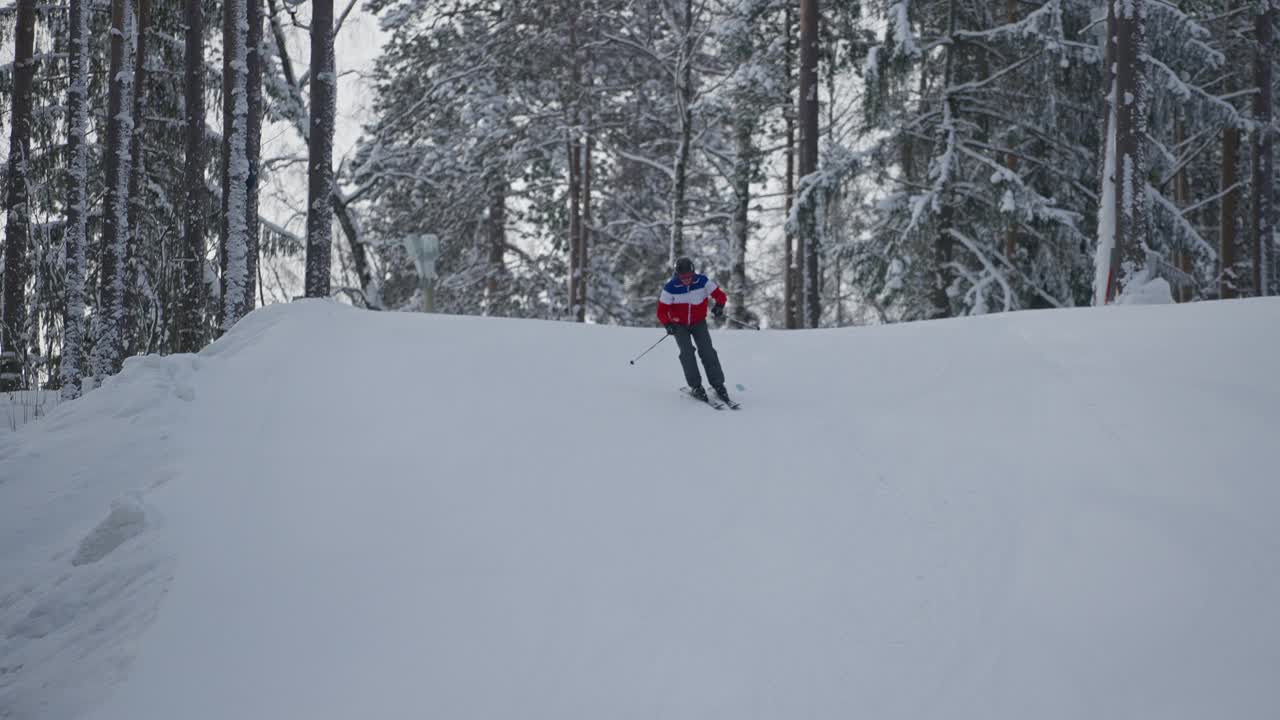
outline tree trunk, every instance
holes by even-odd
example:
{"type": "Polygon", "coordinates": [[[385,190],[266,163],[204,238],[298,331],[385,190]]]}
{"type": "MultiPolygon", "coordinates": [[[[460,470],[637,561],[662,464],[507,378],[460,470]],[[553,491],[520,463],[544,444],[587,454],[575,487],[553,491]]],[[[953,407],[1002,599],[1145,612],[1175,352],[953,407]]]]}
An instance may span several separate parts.
{"type": "Polygon", "coordinates": [[[313,16],[311,30],[311,66],[313,70],[311,84],[311,112],[308,138],[309,144],[306,276],[305,285],[307,297],[328,297],[330,292],[331,207],[334,184],[332,166],[332,147],[336,101],[336,79],[333,46],[333,0],[313,0],[313,16]]]}
{"type": "Polygon", "coordinates": [[[332,195],[332,209],[350,245],[354,267],[363,293],[366,309],[381,309],[381,300],[370,268],[365,245],[359,241],[360,231],[352,214],[347,206],[348,201],[336,186],[332,195]]]}
{"type": "Polygon", "coordinates": [[[263,0],[247,0],[247,11],[248,25],[246,55],[247,61],[247,106],[248,112],[246,138],[247,182],[246,193],[246,267],[244,297],[242,308],[245,313],[252,311],[256,304],[260,238],[259,207],[259,173],[263,111],[262,77],[263,65],[262,57],[263,37],[263,0]]]}
{"type": "Polygon", "coordinates": [[[132,113],[133,123],[130,153],[131,161],[128,200],[128,227],[129,266],[124,273],[128,279],[124,304],[124,342],[128,352],[145,351],[147,344],[143,338],[144,332],[140,324],[142,317],[141,308],[145,301],[139,292],[143,285],[138,279],[139,273],[148,274],[152,269],[140,266],[152,256],[159,257],[160,253],[149,253],[143,250],[144,235],[142,231],[140,219],[145,211],[146,174],[145,137],[146,128],[147,36],[151,21],[151,0],[134,0],[136,26],[133,63],[134,68],[132,113]]]}
{"type": "Polygon", "coordinates": [[[578,106],[581,100],[581,74],[577,28],[577,14],[571,16],[569,27],[568,97],[565,102],[566,111],[567,137],[566,143],[568,179],[569,225],[568,252],[569,258],[567,299],[567,314],[576,320],[577,314],[578,285],[581,273],[580,245],[581,225],[581,154],[578,106]]]}
{"type": "Polygon", "coordinates": [[[1241,132],[1238,128],[1228,127],[1223,130],[1221,177],[1221,188],[1225,193],[1222,198],[1220,206],[1220,222],[1219,229],[1221,265],[1222,269],[1220,297],[1226,299],[1238,297],[1240,293],[1240,284],[1243,279],[1238,267],[1239,259],[1236,219],[1238,211],[1238,189],[1227,190],[1238,184],[1237,169],[1241,132]]]}
{"type": "Polygon", "coordinates": [[[580,41],[576,17],[569,26],[569,49],[571,61],[569,83],[572,98],[566,103],[569,109],[569,138],[568,143],[570,226],[569,248],[570,252],[569,313],[576,322],[585,322],[588,275],[588,239],[591,210],[591,158],[592,144],[588,131],[590,116],[586,107],[589,95],[591,56],[590,51],[583,48],[580,41]]]}
{"type": "MultiPolygon", "coordinates": [[[[1185,276],[1183,282],[1176,287],[1175,298],[1180,303],[1192,301],[1194,295],[1194,288],[1191,281],[1194,273],[1194,260],[1192,249],[1184,238],[1177,249],[1176,264],[1185,276]]],[[[1180,209],[1188,207],[1191,202],[1189,175],[1184,166],[1178,170],[1173,180],[1174,203],[1180,209]]],[[[1180,147],[1185,144],[1187,138],[1186,119],[1181,113],[1175,124],[1174,137],[1175,146],[1180,147]]]]}
{"type": "Polygon", "coordinates": [[[15,52],[7,184],[2,311],[0,321],[0,391],[12,391],[21,388],[23,360],[26,352],[25,289],[28,272],[28,246],[30,234],[30,214],[28,191],[28,178],[31,135],[35,60],[34,53],[35,0],[18,0],[16,10],[15,52]]]}
{"type": "Polygon", "coordinates": [[[593,118],[591,111],[595,70],[593,49],[590,41],[597,39],[596,26],[598,7],[594,1],[590,5],[590,34],[586,48],[584,70],[579,79],[579,103],[582,126],[580,130],[582,159],[581,172],[581,225],[579,235],[580,248],[579,253],[580,265],[577,304],[578,312],[576,321],[585,322],[590,280],[590,251],[592,239],[593,212],[592,208],[593,164],[594,139],[592,133],[593,118]]]}
{"type": "MultiPolygon", "coordinates": [[[[800,164],[799,173],[802,178],[812,179],[818,168],[819,113],[818,94],[818,25],[819,21],[818,0],[800,0],[800,81],[799,85],[800,164]]],[[[800,209],[800,235],[804,250],[805,319],[808,327],[818,328],[821,315],[820,290],[819,243],[817,233],[816,214],[818,198],[816,191],[811,186],[800,209]]]]}
{"type": "Polygon", "coordinates": [[[488,243],[488,269],[485,292],[486,291],[485,314],[493,314],[496,307],[500,281],[505,273],[506,233],[506,197],[508,189],[508,183],[505,177],[498,176],[492,179],[489,189],[489,203],[487,223],[488,243]]]}
{"type": "MultiPolygon", "coordinates": [[[[789,221],[794,205],[796,153],[796,118],[789,101],[783,109],[786,131],[786,169],[784,193],[787,222],[784,231],[784,324],[787,329],[795,329],[799,326],[798,317],[798,285],[796,281],[797,249],[795,245],[796,238],[789,221]]],[[[785,26],[785,73],[788,86],[788,97],[792,97],[793,58],[794,52],[792,3],[788,2],[785,6],[784,22],[785,26]]]]}
{"type": "MultiPolygon", "coordinates": [[[[952,316],[950,289],[954,282],[955,274],[952,268],[954,238],[951,234],[954,209],[947,195],[950,178],[946,178],[940,201],[941,207],[939,214],[938,231],[934,241],[934,287],[932,288],[930,318],[946,318],[952,316]]],[[[948,35],[952,42],[946,44],[943,81],[943,130],[946,135],[943,140],[950,152],[956,143],[954,127],[956,120],[950,89],[955,77],[956,54],[954,42],[958,26],[958,10],[956,0],[950,0],[948,4],[948,35]]]]}
{"type": "Polygon", "coordinates": [[[1147,171],[1145,154],[1147,83],[1144,72],[1146,0],[1109,0],[1107,24],[1108,45],[1104,71],[1109,75],[1108,116],[1104,123],[1104,154],[1098,247],[1095,259],[1094,304],[1109,304],[1131,280],[1147,278],[1149,245],[1146,200],[1147,171]]]}
{"type": "MultiPolygon", "coordinates": [[[[1017,242],[1018,238],[1016,222],[1010,220],[1010,225],[1005,234],[1004,249],[1005,258],[1013,265],[1017,251],[1017,242]]],[[[1006,22],[1012,24],[1018,21],[1018,0],[1005,0],[1005,8],[1006,22]]],[[[1011,172],[1016,173],[1019,165],[1017,156],[1011,152],[1004,154],[1003,163],[1011,172]]],[[[1006,142],[1011,142],[1012,138],[1008,138],[1006,142]]]]}
{"type": "Polygon", "coordinates": [[[70,0],[68,21],[70,38],[68,54],[70,76],[67,97],[68,113],[66,230],[64,236],[65,278],[65,305],[63,319],[63,345],[60,367],[61,393],[62,399],[73,399],[81,395],[84,358],[85,289],[88,202],[87,151],[86,136],[89,125],[88,89],[89,39],[89,0],[70,0]]]}
{"type": "Polygon", "coordinates": [[[275,0],[267,0],[269,19],[277,51],[280,55],[282,72],[291,94],[297,92],[299,88],[287,49],[287,40],[281,23],[278,18],[278,9],[275,0]]]}
{"type": "MultiPolygon", "coordinates": [[[[1219,207],[1219,247],[1221,265],[1220,298],[1227,299],[1238,297],[1247,290],[1248,277],[1242,263],[1238,219],[1241,192],[1236,186],[1240,180],[1240,155],[1243,133],[1238,127],[1228,126],[1223,129],[1220,186],[1221,200],[1219,207]]],[[[1231,93],[1239,89],[1238,70],[1235,66],[1227,69],[1224,88],[1226,92],[1231,93]]],[[[1240,5],[1239,0],[1232,0],[1226,5],[1229,11],[1236,11],[1240,5]]]]}
{"type": "Polygon", "coordinates": [[[1254,84],[1259,90],[1254,96],[1254,119],[1256,123],[1253,140],[1252,173],[1252,214],[1253,286],[1257,296],[1267,296],[1275,293],[1274,280],[1274,262],[1273,215],[1275,203],[1273,135],[1271,130],[1273,101],[1272,49],[1274,38],[1275,9],[1273,0],[1257,0],[1258,6],[1255,11],[1255,39],[1254,84]]]}
{"type": "Polygon", "coordinates": [[[1098,306],[1110,303],[1114,297],[1116,268],[1119,264],[1118,256],[1116,207],[1117,187],[1115,130],[1116,120],[1116,18],[1114,1],[1107,2],[1106,39],[1103,68],[1107,93],[1105,97],[1102,133],[1102,151],[1099,165],[1101,169],[1099,203],[1098,236],[1095,254],[1095,271],[1093,304],[1098,306]]]}
{"type": "Polygon", "coordinates": [[[692,25],[693,9],[692,0],[686,0],[683,21],[683,36],[681,40],[681,51],[678,56],[676,99],[680,135],[675,159],[672,204],[672,229],[670,255],[669,261],[674,264],[675,259],[685,254],[683,230],[687,212],[687,177],[692,138],[692,80],[693,48],[692,25]]]}
{"type": "Polygon", "coordinates": [[[224,92],[223,99],[224,135],[223,196],[224,232],[221,256],[222,273],[221,294],[221,332],[229,331],[246,312],[246,290],[250,288],[248,259],[249,243],[248,206],[249,165],[248,152],[248,58],[247,37],[249,0],[227,0],[224,4],[224,92]]]}
{"type": "MultiPolygon", "coordinates": [[[[577,305],[577,322],[585,322],[585,316],[590,278],[590,254],[592,211],[591,195],[592,191],[592,168],[593,140],[589,132],[582,142],[582,154],[583,158],[581,175],[582,187],[582,198],[581,205],[582,217],[579,238],[580,245],[579,256],[580,263],[577,305]]],[[[591,123],[588,118],[587,127],[591,123]]]]}
{"type": "Polygon", "coordinates": [[[735,195],[733,230],[733,260],[731,272],[731,289],[734,296],[732,317],[740,323],[747,322],[746,311],[747,293],[746,260],[750,226],[749,222],[750,188],[756,153],[753,142],[754,124],[745,110],[736,114],[734,121],[737,148],[733,182],[735,195]]]}
{"type": "Polygon", "coordinates": [[[180,289],[177,328],[179,352],[194,353],[201,349],[205,340],[202,319],[206,228],[205,203],[206,192],[204,175],[207,162],[205,145],[204,58],[203,38],[204,16],[202,0],[184,0],[184,19],[186,24],[184,70],[185,76],[186,140],[184,174],[183,237],[179,274],[180,289]]]}
{"type": "Polygon", "coordinates": [[[113,0],[106,155],[106,192],[99,271],[99,305],[95,316],[97,328],[92,364],[95,377],[99,379],[119,371],[123,361],[124,345],[124,309],[128,252],[128,227],[130,164],[130,146],[133,122],[132,113],[133,73],[128,71],[135,35],[136,22],[131,0],[113,0]]]}
{"type": "Polygon", "coordinates": [[[581,224],[581,210],[580,206],[581,190],[581,148],[580,141],[576,134],[576,128],[571,128],[567,151],[568,155],[569,186],[568,190],[570,206],[569,211],[569,269],[568,310],[571,317],[577,318],[578,314],[577,302],[582,271],[582,260],[580,256],[581,224]]]}
{"type": "Polygon", "coordinates": [[[1147,171],[1145,145],[1147,126],[1147,84],[1144,72],[1146,0],[1112,0],[1117,5],[1116,20],[1117,36],[1116,57],[1116,156],[1117,190],[1116,197],[1117,241],[1121,265],[1118,275],[1122,287],[1147,267],[1148,229],[1146,202],[1147,171]]]}
{"type": "Polygon", "coordinates": [[[218,271],[217,311],[215,337],[219,334],[224,325],[226,297],[227,251],[229,239],[229,226],[230,216],[228,204],[231,196],[231,144],[234,119],[234,90],[236,77],[235,62],[235,31],[233,27],[234,11],[240,0],[220,0],[222,12],[221,20],[222,38],[222,140],[220,146],[220,163],[219,167],[221,188],[219,218],[218,271]]]}
{"type": "MultiPolygon", "coordinates": [[[[376,309],[381,307],[380,294],[368,260],[366,246],[361,240],[360,229],[348,206],[348,199],[335,183],[331,199],[331,206],[350,245],[354,265],[364,293],[367,307],[376,309]]],[[[301,93],[288,50],[283,28],[278,18],[278,11],[275,0],[267,0],[269,20],[281,68],[291,100],[297,106],[302,106],[301,93]]],[[[310,132],[309,122],[296,126],[299,132],[309,144],[310,132]]],[[[254,252],[255,262],[261,253],[254,252]]],[[[255,241],[260,233],[254,232],[255,241]]],[[[295,120],[298,115],[291,113],[295,120]]]]}

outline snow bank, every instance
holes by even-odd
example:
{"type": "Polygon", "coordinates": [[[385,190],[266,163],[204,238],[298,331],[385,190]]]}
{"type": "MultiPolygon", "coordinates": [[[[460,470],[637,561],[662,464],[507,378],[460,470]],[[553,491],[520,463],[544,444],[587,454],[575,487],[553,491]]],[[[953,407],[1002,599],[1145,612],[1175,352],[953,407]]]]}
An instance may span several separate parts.
{"type": "Polygon", "coordinates": [[[41,421],[0,438],[0,718],[74,718],[104,699],[110,687],[125,679],[141,631],[152,621],[173,572],[174,556],[164,537],[164,517],[143,498],[178,474],[171,433],[183,422],[194,397],[191,384],[195,359],[190,356],[131,358],[122,373],[79,400],[61,404],[41,421]]]}
{"type": "Polygon", "coordinates": [[[202,356],[134,362],[119,379],[0,444],[0,717],[126,719],[425,717],[456,718],[766,718],[821,717],[1008,719],[1271,717],[1280,715],[1280,535],[1275,428],[1280,427],[1280,382],[1273,370],[1280,302],[1258,301],[1036,312],[848,331],[716,333],[717,349],[746,409],[717,413],[681,397],[674,348],[660,347],[634,367],[626,363],[661,332],[526,321],[366,313],[318,302],[256,311],[202,356]]]}
{"type": "Polygon", "coordinates": [[[1147,305],[1174,304],[1172,289],[1166,278],[1156,278],[1137,278],[1128,285],[1116,300],[1117,303],[1125,305],[1147,305]]]}
{"type": "Polygon", "coordinates": [[[19,391],[0,393],[0,436],[17,430],[49,413],[60,401],[59,393],[37,389],[38,390],[19,391]]]}

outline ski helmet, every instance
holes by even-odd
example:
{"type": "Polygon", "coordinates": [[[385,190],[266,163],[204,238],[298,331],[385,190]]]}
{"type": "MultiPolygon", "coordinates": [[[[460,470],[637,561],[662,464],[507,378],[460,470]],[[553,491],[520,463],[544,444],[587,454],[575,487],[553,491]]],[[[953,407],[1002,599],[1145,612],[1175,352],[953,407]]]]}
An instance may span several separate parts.
{"type": "Polygon", "coordinates": [[[694,273],[694,265],[692,260],[687,257],[682,257],[677,260],[675,267],[676,274],[694,273]]]}

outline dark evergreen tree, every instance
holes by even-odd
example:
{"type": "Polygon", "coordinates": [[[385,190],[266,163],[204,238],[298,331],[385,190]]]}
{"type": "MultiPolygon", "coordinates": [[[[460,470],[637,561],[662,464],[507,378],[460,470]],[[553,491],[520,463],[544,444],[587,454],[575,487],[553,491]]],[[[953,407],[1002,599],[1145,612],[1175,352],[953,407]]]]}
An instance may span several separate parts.
{"type": "Polygon", "coordinates": [[[26,290],[28,278],[31,213],[28,183],[31,169],[31,145],[34,75],[36,62],[34,53],[36,0],[19,0],[16,10],[15,52],[7,181],[3,287],[0,316],[0,390],[13,390],[23,386],[25,371],[24,366],[29,343],[27,319],[26,290]]]}
{"type": "Polygon", "coordinates": [[[95,340],[92,363],[93,375],[99,380],[120,370],[124,358],[126,343],[126,307],[129,252],[129,197],[133,109],[134,73],[126,69],[131,67],[136,39],[137,22],[132,0],[113,0],[107,134],[105,151],[106,185],[104,215],[98,274],[98,305],[94,316],[95,340]]]}
{"type": "Polygon", "coordinates": [[[177,330],[176,349],[182,352],[197,352],[206,341],[202,310],[205,304],[203,275],[206,253],[206,223],[207,190],[205,184],[205,169],[208,162],[205,141],[205,105],[204,8],[201,0],[184,0],[185,38],[184,55],[185,141],[182,212],[182,244],[178,255],[177,330]]]}

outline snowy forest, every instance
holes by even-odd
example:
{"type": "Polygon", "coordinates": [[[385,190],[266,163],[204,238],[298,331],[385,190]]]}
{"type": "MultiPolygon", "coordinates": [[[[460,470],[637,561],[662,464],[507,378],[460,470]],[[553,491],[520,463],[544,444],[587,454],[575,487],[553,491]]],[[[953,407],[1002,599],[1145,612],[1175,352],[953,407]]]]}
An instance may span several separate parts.
{"type": "Polygon", "coordinates": [[[774,328],[834,327],[1121,302],[1195,301],[1275,294],[1274,0],[360,0],[386,39],[364,81],[375,98],[354,151],[335,158],[333,139],[342,58],[333,47],[357,0],[17,0],[0,7],[0,125],[8,139],[0,180],[4,201],[0,390],[47,386],[70,398],[117,371],[131,354],[196,352],[256,307],[299,297],[328,297],[371,310],[413,310],[650,326],[657,292],[678,256],[688,255],[729,294],[732,320],[774,328]]]}

